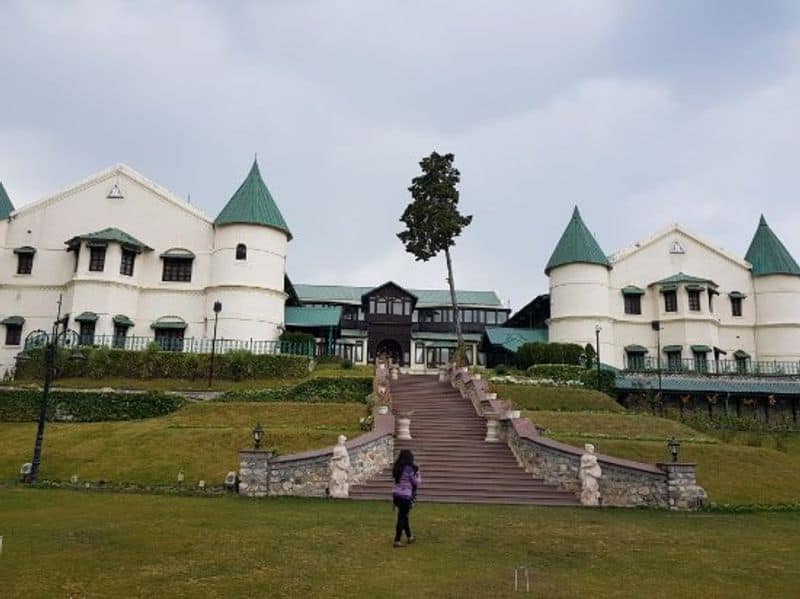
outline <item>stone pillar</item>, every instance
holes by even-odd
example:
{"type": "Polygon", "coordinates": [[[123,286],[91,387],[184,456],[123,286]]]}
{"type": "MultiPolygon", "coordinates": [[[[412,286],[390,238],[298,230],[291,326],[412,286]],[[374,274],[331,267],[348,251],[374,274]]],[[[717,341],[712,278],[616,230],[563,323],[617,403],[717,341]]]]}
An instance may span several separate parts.
{"type": "Polygon", "coordinates": [[[438,377],[439,383],[444,383],[448,382],[448,371],[446,367],[440,367],[439,370],[438,377]]]}
{"type": "Polygon", "coordinates": [[[399,378],[399,368],[397,367],[393,367],[390,372],[391,378],[391,380],[398,380],[399,378]]]}
{"type": "Polygon", "coordinates": [[[487,429],[485,440],[485,442],[500,442],[499,432],[498,415],[492,412],[485,414],[487,429]]]}
{"type": "Polygon", "coordinates": [[[396,433],[396,440],[413,440],[410,431],[410,414],[398,414],[396,417],[397,428],[396,433]]]}
{"type": "Polygon", "coordinates": [[[273,455],[271,451],[249,449],[251,450],[240,450],[239,455],[240,464],[239,475],[239,494],[251,497],[266,497],[269,493],[270,461],[273,455]]]}
{"type": "Polygon", "coordinates": [[[671,462],[656,464],[667,473],[668,501],[670,509],[683,511],[696,509],[702,506],[707,496],[706,491],[696,483],[696,464],[688,463],[671,462]]]}

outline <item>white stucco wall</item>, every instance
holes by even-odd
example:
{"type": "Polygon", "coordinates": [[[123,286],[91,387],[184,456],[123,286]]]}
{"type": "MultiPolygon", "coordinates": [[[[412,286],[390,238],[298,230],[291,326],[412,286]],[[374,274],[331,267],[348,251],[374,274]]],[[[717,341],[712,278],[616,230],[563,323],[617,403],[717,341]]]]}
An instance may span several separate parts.
{"type": "MultiPolygon", "coordinates": [[[[112,316],[124,313],[136,323],[128,335],[153,336],[152,322],[166,316],[180,317],[187,322],[186,337],[209,337],[214,315],[212,307],[215,300],[224,302],[219,324],[219,336],[240,339],[277,339],[283,324],[284,284],[287,235],[271,228],[247,225],[226,225],[215,231],[211,217],[121,164],[70,188],[17,211],[0,225],[0,319],[13,315],[24,316],[23,338],[34,329],[50,330],[56,314],[58,295],[63,294],[62,312],[75,316],[85,311],[97,312],[96,335],[113,334],[112,316]],[[76,271],[73,254],[63,242],[75,237],[110,227],[119,228],[153,249],[136,256],[133,277],[120,274],[121,246],[108,244],[104,272],[89,272],[89,248],[82,246],[76,271]],[[159,256],[170,249],[184,249],[194,253],[191,282],[162,282],[163,259],[159,256]],[[24,246],[36,247],[32,275],[17,275],[17,257],[12,250],[24,246]],[[235,261],[235,246],[240,242],[248,244],[247,261],[235,261]],[[124,198],[107,198],[110,188],[116,184],[122,191],[124,198]]],[[[0,375],[13,364],[13,357],[22,347],[0,347],[0,375]]],[[[1,342],[5,343],[5,330],[0,330],[1,342]]],[[[78,330],[78,324],[71,320],[70,327],[78,330]]]]}

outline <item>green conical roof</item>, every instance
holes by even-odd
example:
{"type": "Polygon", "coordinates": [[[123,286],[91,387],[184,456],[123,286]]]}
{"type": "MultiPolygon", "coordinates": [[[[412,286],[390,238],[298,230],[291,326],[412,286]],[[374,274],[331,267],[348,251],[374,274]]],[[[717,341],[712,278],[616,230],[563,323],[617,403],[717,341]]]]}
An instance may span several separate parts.
{"type": "Polygon", "coordinates": [[[1,181],[0,184],[0,219],[6,219],[14,209],[14,207],[1,181]]]}
{"type": "Polygon", "coordinates": [[[238,224],[255,224],[271,227],[285,232],[290,240],[292,236],[286,223],[262,178],[257,162],[254,161],[250,172],[215,220],[215,225],[238,224]]]}
{"type": "Polygon", "coordinates": [[[583,263],[596,264],[611,268],[609,261],[593,236],[584,223],[576,205],[571,219],[560,239],[545,269],[545,274],[549,274],[552,269],[563,265],[575,263],[583,263]]]}
{"type": "Polygon", "coordinates": [[[753,276],[763,276],[777,274],[800,275],[800,267],[783,244],[771,229],[762,215],[757,229],[744,259],[752,265],[753,276]]]}

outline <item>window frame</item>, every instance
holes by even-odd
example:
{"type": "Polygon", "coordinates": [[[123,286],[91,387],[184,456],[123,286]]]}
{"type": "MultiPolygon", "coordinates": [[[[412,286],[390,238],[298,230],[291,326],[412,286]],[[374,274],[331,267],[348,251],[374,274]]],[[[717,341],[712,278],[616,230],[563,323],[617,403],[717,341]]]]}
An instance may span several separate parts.
{"type": "Polygon", "coordinates": [[[22,333],[23,325],[19,324],[6,324],[5,343],[6,346],[14,346],[12,347],[20,346],[22,342],[22,333]]]}
{"type": "Polygon", "coordinates": [[[701,290],[687,289],[688,304],[688,308],[690,312],[702,312],[701,290]]]}
{"type": "Polygon", "coordinates": [[[107,250],[107,246],[89,246],[90,251],[88,268],[89,272],[104,272],[107,250]]]}
{"type": "Polygon", "coordinates": [[[124,324],[114,323],[114,331],[112,341],[112,346],[117,349],[124,349],[126,345],[126,341],[128,333],[129,326],[124,324]]]}
{"type": "Polygon", "coordinates": [[[624,313],[631,315],[642,315],[641,299],[641,295],[624,295],[624,313]]]}
{"type": "Polygon", "coordinates": [[[87,321],[79,322],[79,343],[83,346],[90,346],[94,344],[96,333],[96,321],[87,321]]]}
{"type": "Polygon", "coordinates": [[[682,370],[683,363],[682,362],[682,352],[678,351],[665,352],[667,359],[667,371],[678,371],[682,370]]]}
{"type": "Polygon", "coordinates": [[[673,289],[674,290],[667,290],[663,291],[664,305],[664,311],[668,313],[677,313],[678,311],[677,291],[673,289]]]}
{"type": "Polygon", "coordinates": [[[235,259],[238,261],[247,261],[247,247],[245,243],[240,243],[236,245],[235,254],[235,259]]]}
{"type": "Polygon", "coordinates": [[[136,252],[130,249],[122,248],[122,251],[120,263],[120,275],[127,276],[133,277],[135,270],[136,252]]]}
{"type": "Polygon", "coordinates": [[[162,282],[169,282],[190,283],[192,280],[192,275],[194,258],[189,257],[169,256],[162,257],[162,282]],[[188,264],[188,277],[182,268],[185,268],[188,264]],[[170,275],[168,278],[168,272],[170,275]]]}
{"type": "Polygon", "coordinates": [[[739,297],[730,297],[731,305],[731,313],[732,317],[743,317],[743,298],[739,297]]]}
{"type": "Polygon", "coordinates": [[[31,275],[32,271],[34,258],[34,254],[26,252],[24,253],[20,253],[17,255],[18,259],[17,268],[17,275],[31,275]]]}

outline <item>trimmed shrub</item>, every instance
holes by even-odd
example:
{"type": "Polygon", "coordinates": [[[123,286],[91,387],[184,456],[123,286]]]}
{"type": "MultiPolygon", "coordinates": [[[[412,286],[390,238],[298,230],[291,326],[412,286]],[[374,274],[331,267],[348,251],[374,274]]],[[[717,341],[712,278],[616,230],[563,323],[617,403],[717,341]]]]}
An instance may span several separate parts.
{"type": "Polygon", "coordinates": [[[354,366],[352,360],[348,359],[343,359],[340,363],[340,367],[343,369],[348,370],[353,368],[354,366]]]}
{"type": "MultiPolygon", "coordinates": [[[[156,344],[143,351],[131,351],[103,348],[84,348],[87,360],[78,362],[70,359],[71,353],[65,349],[56,353],[56,370],[58,378],[76,378],[89,377],[99,379],[111,377],[144,379],[151,378],[181,378],[193,380],[207,376],[210,363],[210,355],[162,351],[156,344]]],[[[286,354],[270,355],[257,355],[244,350],[238,350],[216,355],[215,361],[215,376],[220,379],[237,380],[248,378],[304,378],[308,376],[310,357],[286,354]]],[[[28,351],[31,359],[18,365],[16,376],[21,381],[41,381],[44,377],[44,349],[38,348],[28,351]]]]}
{"type": "Polygon", "coordinates": [[[531,378],[542,379],[551,379],[558,382],[577,381],[583,381],[583,377],[586,373],[586,370],[580,366],[561,364],[536,364],[527,369],[527,373],[531,378]]]}
{"type": "Polygon", "coordinates": [[[533,365],[540,364],[565,364],[578,365],[584,352],[583,348],[576,344],[564,343],[550,343],[535,342],[531,343],[526,343],[519,347],[516,354],[517,366],[521,369],[526,369],[533,365]]]}
{"type": "MultiPolygon", "coordinates": [[[[93,422],[132,420],[162,416],[173,412],[182,406],[184,401],[181,397],[158,392],[140,393],[55,391],[51,391],[48,402],[47,421],[93,422]]],[[[42,391],[27,389],[0,390],[0,421],[13,422],[37,421],[38,417],[42,391]]]]}
{"type": "Polygon", "coordinates": [[[297,402],[320,403],[324,402],[339,403],[358,402],[367,403],[367,397],[372,391],[373,379],[365,377],[348,377],[344,378],[320,377],[291,386],[286,386],[257,390],[240,390],[227,392],[215,401],[274,402],[297,402]]]}
{"type": "Polygon", "coordinates": [[[583,383],[585,388],[596,389],[609,395],[614,395],[616,388],[616,372],[610,369],[601,367],[600,374],[600,383],[598,388],[598,374],[596,369],[586,370],[584,369],[580,379],[583,383]]]}
{"type": "Polygon", "coordinates": [[[506,375],[508,372],[508,367],[504,364],[498,364],[493,369],[495,374],[501,376],[506,375]]]}

